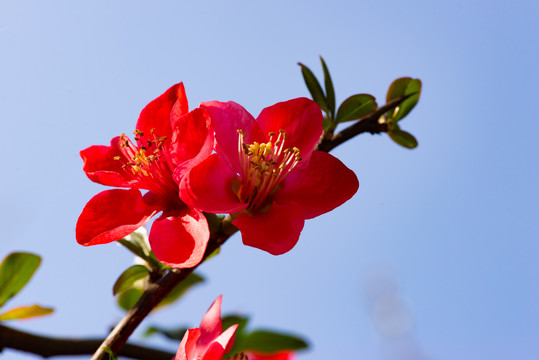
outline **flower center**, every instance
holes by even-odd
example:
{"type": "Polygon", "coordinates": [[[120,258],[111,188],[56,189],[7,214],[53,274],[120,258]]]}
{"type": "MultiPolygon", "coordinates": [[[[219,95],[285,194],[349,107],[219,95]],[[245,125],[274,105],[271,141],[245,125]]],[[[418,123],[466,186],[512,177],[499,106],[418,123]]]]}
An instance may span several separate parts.
{"type": "Polygon", "coordinates": [[[120,137],[120,150],[123,156],[116,156],[114,159],[122,162],[122,168],[134,178],[140,187],[162,194],[166,194],[170,192],[177,192],[177,187],[173,179],[171,170],[167,162],[167,153],[164,143],[167,137],[156,137],[152,128],[151,133],[151,138],[145,137],[145,134],[139,130],[134,130],[135,140],[139,145],[135,145],[124,133],[120,137]]]}
{"type": "Polygon", "coordinates": [[[269,133],[269,141],[265,143],[258,143],[246,144],[244,141],[245,134],[243,130],[238,130],[239,135],[238,148],[241,170],[241,182],[237,194],[241,201],[249,204],[248,209],[253,210],[260,209],[265,205],[264,200],[276,190],[278,186],[284,179],[301,160],[299,149],[295,147],[289,148],[285,148],[286,134],[284,130],[279,130],[278,135],[274,132],[269,133]]]}

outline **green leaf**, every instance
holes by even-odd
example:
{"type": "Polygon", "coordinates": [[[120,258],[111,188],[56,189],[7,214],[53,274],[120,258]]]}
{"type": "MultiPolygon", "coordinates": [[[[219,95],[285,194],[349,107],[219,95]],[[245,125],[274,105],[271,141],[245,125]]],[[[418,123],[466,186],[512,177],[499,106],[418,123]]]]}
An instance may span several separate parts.
{"type": "Polygon", "coordinates": [[[123,292],[119,294],[117,301],[119,306],[126,311],[129,311],[137,302],[140,298],[143,292],[142,288],[132,287],[134,288],[130,288],[123,292]]]}
{"type": "Polygon", "coordinates": [[[247,317],[238,315],[228,315],[222,318],[222,326],[223,330],[225,330],[229,327],[233,325],[238,324],[238,327],[236,331],[236,334],[244,332],[246,326],[249,320],[247,317]]]}
{"type": "Polygon", "coordinates": [[[115,283],[113,287],[113,296],[126,290],[132,286],[136,281],[148,276],[150,272],[145,266],[141,265],[133,265],[124,271],[118,278],[115,283]]]}
{"type": "Polygon", "coordinates": [[[124,246],[134,254],[144,260],[150,265],[152,269],[159,270],[166,268],[166,265],[159,262],[149,247],[141,234],[135,232],[117,241],[124,246]]]}
{"type": "Polygon", "coordinates": [[[403,77],[393,81],[388,90],[386,97],[386,101],[389,102],[395,99],[405,96],[410,96],[400,104],[395,110],[388,113],[388,118],[391,122],[395,123],[405,117],[415,106],[419,100],[422,84],[420,80],[407,77],[403,77]]]}
{"type": "Polygon", "coordinates": [[[409,133],[405,131],[401,130],[398,127],[390,131],[388,131],[388,134],[393,141],[402,146],[411,149],[418,147],[418,143],[414,136],[409,133]]]}
{"type": "Polygon", "coordinates": [[[229,315],[222,318],[222,326],[223,330],[227,329],[233,325],[238,324],[238,327],[235,333],[235,340],[233,345],[225,357],[225,358],[229,358],[236,354],[241,352],[246,349],[242,345],[246,336],[246,332],[245,329],[248,322],[249,318],[243,316],[235,315],[229,315]]]}
{"type": "Polygon", "coordinates": [[[103,347],[103,349],[109,356],[109,360],[117,360],[117,358],[112,350],[108,347],[103,347]]]}
{"type": "MultiPolygon", "coordinates": [[[[191,273],[170,292],[156,307],[157,308],[165,306],[177,300],[188,290],[193,286],[204,281],[203,277],[195,273],[191,273]]],[[[120,293],[117,300],[119,306],[126,311],[130,310],[140,298],[144,291],[144,287],[134,286],[120,293]]]]}
{"type": "Polygon", "coordinates": [[[323,58],[320,56],[321,61],[324,74],[325,87],[326,93],[326,100],[328,108],[332,116],[336,115],[335,114],[335,104],[336,102],[335,97],[335,93],[331,77],[329,73],[329,71],[323,58]]]}
{"type": "Polygon", "coordinates": [[[323,130],[324,132],[328,132],[329,130],[333,128],[333,131],[336,126],[335,127],[333,123],[327,116],[323,116],[323,121],[322,126],[323,124],[323,130]]]}
{"type": "Polygon", "coordinates": [[[46,315],[51,314],[55,309],[42,307],[38,305],[33,305],[31,306],[24,306],[15,308],[8,311],[0,315],[0,321],[19,319],[24,319],[46,315]]]}
{"type": "Polygon", "coordinates": [[[195,273],[191,273],[172,290],[160,303],[156,308],[162,307],[167,305],[175,301],[180,298],[183,294],[193,286],[204,281],[203,277],[195,273]]]}
{"type": "Polygon", "coordinates": [[[41,263],[41,258],[37,255],[29,253],[19,252],[14,252],[7,256],[0,265],[0,307],[4,305],[7,301],[19,292],[27,283],[31,278],[41,263]]]}
{"type": "Polygon", "coordinates": [[[155,326],[151,326],[144,332],[143,336],[148,337],[152,335],[158,334],[164,336],[169,339],[177,341],[183,338],[184,335],[188,328],[184,327],[170,329],[166,329],[161,327],[155,326]]]}
{"type": "Polygon", "coordinates": [[[337,123],[360,119],[361,118],[373,112],[377,109],[377,104],[374,97],[368,94],[357,94],[351,96],[345,100],[343,102],[340,106],[337,113],[336,120],[337,123]]]}
{"type": "Polygon", "coordinates": [[[266,353],[271,353],[284,350],[295,350],[306,349],[309,345],[302,339],[292,335],[282,334],[269,331],[258,330],[251,333],[245,337],[242,343],[242,351],[247,350],[258,351],[266,353]]]}
{"type": "Polygon", "coordinates": [[[327,112],[329,111],[325,96],[320,84],[310,69],[305,66],[301,63],[297,63],[301,68],[302,74],[307,87],[313,99],[319,106],[323,111],[327,112]]]}

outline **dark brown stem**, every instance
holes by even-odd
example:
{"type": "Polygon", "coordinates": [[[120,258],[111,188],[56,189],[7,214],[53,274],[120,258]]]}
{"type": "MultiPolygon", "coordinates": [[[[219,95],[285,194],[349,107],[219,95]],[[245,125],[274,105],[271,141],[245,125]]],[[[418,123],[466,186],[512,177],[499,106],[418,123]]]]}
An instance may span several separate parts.
{"type": "MultiPolygon", "coordinates": [[[[85,339],[52,337],[42,336],[14,329],[6,326],[0,325],[0,351],[6,348],[27,352],[46,358],[55,356],[76,355],[88,355],[93,354],[103,341],[103,339],[85,339]]],[[[170,360],[174,357],[173,353],[126,343],[117,355],[140,360],[170,360]]]]}
{"type": "MultiPolygon", "coordinates": [[[[196,267],[186,269],[172,269],[167,272],[155,282],[150,282],[147,288],[139,300],[116,326],[102,343],[92,357],[91,360],[107,360],[109,356],[105,349],[108,348],[115,354],[119,354],[120,349],[125,345],[129,337],[142,321],[151,311],[154,307],[158,305],[175,286],[189,275],[196,267]]],[[[204,257],[205,259],[224,243],[231,235],[218,234],[210,238],[204,257]]]]}
{"type": "Polygon", "coordinates": [[[388,124],[378,122],[381,116],[388,111],[395,108],[403,102],[408,96],[395,99],[379,108],[374,112],[358,121],[354,124],[334,135],[329,137],[323,138],[315,150],[325,151],[328,152],[343,143],[362,133],[367,133],[376,134],[388,131],[388,124]]]}

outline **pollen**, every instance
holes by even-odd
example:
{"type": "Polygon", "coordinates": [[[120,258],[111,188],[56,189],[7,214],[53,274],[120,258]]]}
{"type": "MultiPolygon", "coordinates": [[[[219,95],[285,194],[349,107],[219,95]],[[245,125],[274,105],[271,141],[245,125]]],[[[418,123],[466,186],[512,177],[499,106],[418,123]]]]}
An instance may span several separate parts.
{"type": "Polygon", "coordinates": [[[121,135],[119,141],[121,156],[114,156],[113,159],[122,163],[122,168],[135,180],[141,185],[150,190],[162,193],[171,191],[171,184],[175,184],[172,178],[172,172],[169,167],[167,160],[168,152],[164,150],[166,137],[159,137],[154,134],[155,129],[151,129],[149,138],[142,131],[138,130],[133,131],[134,138],[137,143],[135,144],[124,134],[121,135]]]}
{"type": "Polygon", "coordinates": [[[253,210],[263,208],[265,200],[277,189],[279,185],[284,179],[301,160],[300,151],[297,147],[285,147],[286,139],[286,131],[280,130],[278,134],[274,132],[268,133],[268,141],[265,143],[254,142],[250,144],[244,143],[245,132],[242,130],[238,130],[239,137],[238,144],[238,150],[241,167],[241,178],[242,182],[237,193],[239,198],[244,202],[249,204],[249,209],[253,210]]]}

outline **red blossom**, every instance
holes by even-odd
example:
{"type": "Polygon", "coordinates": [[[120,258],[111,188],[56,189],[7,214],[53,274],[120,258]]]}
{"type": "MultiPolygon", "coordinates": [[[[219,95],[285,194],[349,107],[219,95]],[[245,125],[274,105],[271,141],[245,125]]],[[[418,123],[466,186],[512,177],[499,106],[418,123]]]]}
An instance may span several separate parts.
{"type": "Polygon", "coordinates": [[[152,249],[159,260],[168,265],[180,268],[193,267],[201,261],[209,238],[208,224],[201,211],[187,206],[179,197],[179,188],[173,177],[174,170],[177,179],[181,179],[183,174],[211,154],[214,145],[213,126],[207,113],[199,108],[189,112],[184,87],[181,83],[173,86],[143,109],[137,123],[133,142],[125,135],[113,138],[109,146],[92,146],[80,152],[84,165],[83,170],[92,181],[105,185],[129,189],[118,189],[106,190],[93,197],[84,208],[77,222],[76,233],[77,242],[85,246],[108,243],[118,240],[134,231],[158,213],[163,212],[152,226],[149,238],[152,249]],[[140,190],[148,190],[143,196],[140,190]]]}
{"type": "Polygon", "coordinates": [[[284,350],[278,352],[265,354],[251,351],[247,351],[246,350],[245,355],[248,360],[293,360],[295,357],[294,352],[289,350],[284,350]]]}
{"type": "Polygon", "coordinates": [[[221,309],[222,296],[219,296],[214,302],[203,318],[199,328],[189,329],[185,334],[180,344],[178,351],[174,360],[221,360],[226,353],[231,349],[234,341],[234,335],[238,326],[237,324],[229,327],[226,331],[222,332],[221,309]]]}
{"type": "Polygon", "coordinates": [[[263,110],[257,120],[236,102],[209,102],[201,104],[201,108],[209,113],[215,126],[216,152],[186,173],[174,173],[180,183],[180,196],[187,204],[207,212],[232,214],[235,219],[232,223],[240,229],[244,244],[264,250],[276,255],[285,253],[293,248],[297,242],[305,221],[325,213],[341,205],[355,194],[359,185],[356,175],[336,158],[329,154],[314,150],[323,132],[321,111],[314,101],[304,98],[299,98],[273,105],[263,110]]]}

